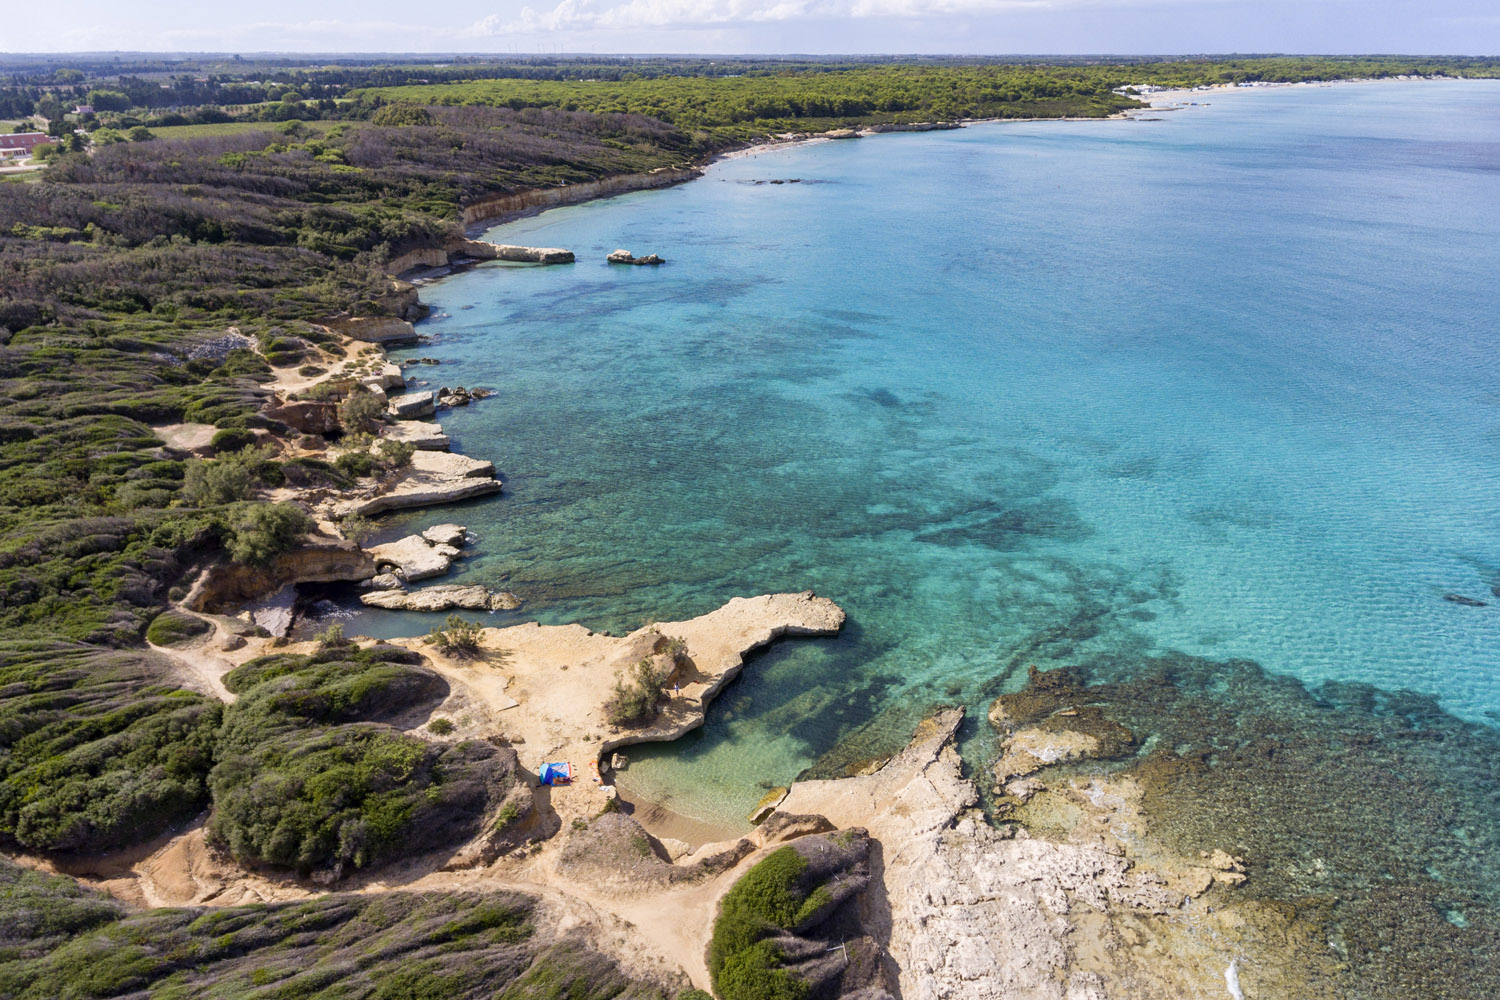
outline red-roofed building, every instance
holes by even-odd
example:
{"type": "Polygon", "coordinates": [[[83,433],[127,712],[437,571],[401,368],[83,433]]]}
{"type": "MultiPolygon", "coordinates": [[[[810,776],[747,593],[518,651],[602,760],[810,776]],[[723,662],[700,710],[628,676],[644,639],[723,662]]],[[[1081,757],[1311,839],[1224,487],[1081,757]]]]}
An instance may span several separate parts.
{"type": "Polygon", "coordinates": [[[38,132],[25,132],[27,133],[0,134],[0,159],[26,158],[31,156],[37,146],[53,141],[46,133],[38,132]]]}

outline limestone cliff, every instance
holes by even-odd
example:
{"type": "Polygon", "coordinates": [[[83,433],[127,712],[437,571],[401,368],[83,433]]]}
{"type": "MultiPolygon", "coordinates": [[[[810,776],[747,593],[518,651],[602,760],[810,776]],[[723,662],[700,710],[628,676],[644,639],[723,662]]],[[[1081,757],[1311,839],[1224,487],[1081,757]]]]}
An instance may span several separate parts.
{"type": "Polygon", "coordinates": [[[697,169],[665,167],[645,173],[616,176],[588,182],[495,195],[475,200],[464,207],[462,217],[465,225],[470,226],[538,211],[555,206],[574,204],[619,194],[665,187],[690,180],[702,175],[697,169]]]}
{"type": "Polygon", "coordinates": [[[393,317],[348,317],[326,320],[324,325],[333,332],[357,340],[376,344],[414,342],[418,339],[414,328],[409,321],[393,317]]]}
{"type": "Polygon", "coordinates": [[[376,573],[375,559],[353,542],[319,535],[307,538],[301,546],[278,556],[267,566],[259,567],[241,563],[223,563],[210,568],[184,603],[190,610],[213,613],[236,609],[240,604],[266,594],[270,594],[289,584],[316,582],[357,581],[367,579],[376,573]]]}

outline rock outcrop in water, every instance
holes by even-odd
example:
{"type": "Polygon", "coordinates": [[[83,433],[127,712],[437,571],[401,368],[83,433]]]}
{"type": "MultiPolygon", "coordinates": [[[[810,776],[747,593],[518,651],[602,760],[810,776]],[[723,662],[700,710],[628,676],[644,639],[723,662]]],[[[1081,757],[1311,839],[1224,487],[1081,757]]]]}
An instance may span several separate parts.
{"type": "Polygon", "coordinates": [[[909,132],[923,132],[945,130],[955,130],[963,127],[959,122],[921,122],[919,123],[890,123],[878,124],[865,127],[863,131],[869,134],[875,134],[909,132]]]}
{"type": "Polygon", "coordinates": [[[451,442],[439,424],[430,421],[416,420],[401,420],[382,427],[381,438],[411,444],[419,450],[448,451],[451,442]]]}
{"type": "Polygon", "coordinates": [[[435,542],[422,535],[410,535],[397,540],[370,547],[368,551],[382,571],[390,571],[403,580],[412,582],[442,575],[448,572],[452,561],[461,555],[459,547],[446,542],[435,542]]]}
{"type": "Polygon", "coordinates": [[[415,420],[433,416],[435,412],[435,398],[431,391],[409,392],[388,400],[388,409],[391,416],[398,420],[415,420]]]}
{"type": "Polygon", "coordinates": [[[449,246],[450,254],[456,254],[480,260],[498,260],[514,262],[549,264],[573,263],[575,258],[573,251],[560,248],[542,248],[503,244],[495,244],[478,240],[460,240],[449,246]]]}
{"type": "Polygon", "coordinates": [[[480,585],[438,585],[411,591],[397,588],[371,591],[361,595],[360,600],[364,605],[394,610],[425,611],[437,612],[457,609],[478,611],[515,610],[523,602],[514,594],[503,591],[490,591],[480,585]]]}
{"type": "Polygon", "coordinates": [[[658,265],[664,263],[664,259],[655,254],[648,254],[641,257],[635,257],[630,251],[623,249],[618,249],[607,255],[607,262],[614,264],[641,265],[658,265]]]}

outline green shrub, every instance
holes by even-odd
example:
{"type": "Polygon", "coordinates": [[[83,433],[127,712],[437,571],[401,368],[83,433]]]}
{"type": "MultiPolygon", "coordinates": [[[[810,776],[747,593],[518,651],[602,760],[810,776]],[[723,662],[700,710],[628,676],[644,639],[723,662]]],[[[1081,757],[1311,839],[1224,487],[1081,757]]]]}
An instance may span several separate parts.
{"type": "Polygon", "coordinates": [[[94,852],[127,846],[150,837],[201,811],[208,802],[206,783],[222,708],[218,702],[172,685],[168,665],[158,654],[104,650],[82,644],[0,639],[0,839],[32,850],[94,852]]]}
{"type": "Polygon", "coordinates": [[[241,505],[231,521],[231,536],[227,547],[232,560],[255,566],[267,566],[274,558],[293,547],[299,539],[315,527],[312,520],[301,507],[293,503],[253,503],[241,505]]]}
{"type": "Polygon", "coordinates": [[[399,102],[386,105],[380,108],[371,119],[372,124],[384,127],[426,126],[434,125],[434,121],[430,112],[420,105],[399,102]]]}
{"type": "Polygon", "coordinates": [[[146,633],[147,642],[161,646],[172,646],[212,631],[213,627],[210,623],[196,616],[182,613],[174,610],[167,610],[153,619],[146,633]]]}
{"type": "Polygon", "coordinates": [[[482,626],[478,623],[469,621],[456,614],[450,614],[446,620],[444,626],[434,628],[427,637],[427,642],[445,654],[460,657],[474,656],[479,651],[482,626]]]}
{"type": "MultiPolygon", "coordinates": [[[[533,939],[534,899],[507,892],[451,892],[329,893],[307,901],[201,909],[187,908],[132,911],[80,887],[72,879],[37,874],[0,860],[0,938],[6,947],[0,960],[0,995],[10,1000],[77,1000],[124,996],[169,1000],[248,998],[360,997],[369,1000],[488,1000],[525,973],[542,944],[533,939]]],[[[617,974],[611,963],[584,946],[573,948],[601,982],[617,974]]],[[[628,980],[616,980],[604,997],[655,996],[642,984],[633,990],[628,980]]]]}
{"type": "Polygon", "coordinates": [[[415,445],[411,443],[387,439],[382,439],[377,445],[382,465],[392,469],[408,466],[415,451],[415,445]]]}
{"type": "Polygon", "coordinates": [[[434,734],[440,736],[445,736],[450,734],[455,731],[455,725],[450,719],[439,717],[431,720],[427,725],[427,729],[434,734]]]}
{"type": "Polygon", "coordinates": [[[808,863],[792,846],[783,846],[755,865],[727,892],[721,902],[709,948],[708,963],[717,994],[725,1000],[801,1000],[807,996],[808,985],[780,967],[782,957],[769,938],[781,930],[791,929],[816,911],[829,897],[820,885],[808,893],[797,884],[808,863]]]}
{"type": "Polygon", "coordinates": [[[400,854],[427,848],[470,833],[510,775],[496,748],[480,741],[438,745],[373,721],[441,696],[447,687],[437,675],[416,665],[421,656],[399,647],[378,645],[363,649],[346,644],[307,654],[279,654],[255,659],[227,673],[223,683],[240,697],[227,708],[210,785],[215,803],[206,832],[242,862],[271,864],[301,871],[363,869],[400,854]]]}
{"type": "Polygon", "coordinates": [[[309,457],[296,457],[281,464],[281,471],[286,482],[291,485],[304,488],[326,486],[336,487],[349,485],[350,479],[331,464],[322,460],[309,457]]]}
{"type": "Polygon", "coordinates": [[[315,637],[321,652],[336,650],[355,644],[345,639],[342,623],[336,621],[331,623],[315,637]]]}
{"type": "Polygon", "coordinates": [[[375,459],[366,452],[352,451],[345,451],[335,459],[334,466],[341,474],[352,479],[364,477],[372,475],[375,470],[375,459]]]}
{"type": "Polygon", "coordinates": [[[809,984],[795,977],[780,966],[784,956],[770,940],[760,940],[750,947],[727,957],[714,978],[715,988],[724,1000],[805,1000],[810,990],[809,984]]]}
{"type": "Polygon", "coordinates": [[[349,513],[339,520],[339,529],[345,537],[357,543],[361,543],[372,535],[376,529],[375,524],[369,518],[357,513],[349,513]]]}
{"type": "Polygon", "coordinates": [[[255,435],[246,429],[238,428],[227,428],[216,431],[212,438],[210,443],[216,454],[220,454],[241,451],[246,448],[253,447],[255,443],[255,435]]]}
{"type": "Polygon", "coordinates": [[[669,675],[669,671],[648,658],[639,661],[629,668],[628,675],[617,672],[611,694],[604,704],[605,717],[613,725],[635,725],[646,721],[653,716],[664,695],[662,687],[669,675]]]}
{"type": "Polygon", "coordinates": [[[341,426],[348,433],[373,430],[385,412],[385,407],[377,396],[356,383],[350,389],[347,395],[339,405],[338,414],[341,426]]]}
{"type": "Polygon", "coordinates": [[[215,506],[247,499],[256,480],[255,470],[260,460],[260,455],[246,455],[248,449],[234,454],[227,454],[210,461],[198,459],[189,460],[185,466],[182,493],[189,502],[199,506],[215,506]]]}

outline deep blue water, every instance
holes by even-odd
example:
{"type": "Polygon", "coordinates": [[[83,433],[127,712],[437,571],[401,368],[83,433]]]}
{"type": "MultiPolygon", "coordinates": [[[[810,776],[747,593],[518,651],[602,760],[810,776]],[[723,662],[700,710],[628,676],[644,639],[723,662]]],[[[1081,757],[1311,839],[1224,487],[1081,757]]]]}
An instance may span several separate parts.
{"type": "MultiPolygon", "coordinates": [[[[733,595],[812,588],[844,605],[852,624],[838,641],[784,643],[756,661],[714,709],[705,731],[669,747],[638,751],[624,784],[692,815],[737,822],[767,782],[784,783],[847,737],[872,753],[902,743],[922,709],[938,701],[983,705],[1024,680],[1025,668],[1174,651],[1214,659],[1241,657],[1312,684],[1336,678],[1428,693],[1459,718],[1494,726],[1500,711],[1500,459],[1500,82],[1428,82],[1231,92],[1153,121],[1004,124],[822,144],[725,161],[692,184],[549,212],[492,230],[489,240],[571,247],[580,262],[559,268],[484,265],[423,290],[436,315],[421,325],[443,367],[411,370],[437,384],[494,387],[498,396],[441,418],[461,451],[494,458],[507,487],[503,497],[393,520],[393,530],[458,518],[482,539],[459,578],[514,590],[528,603],[491,621],[576,621],[614,631],[706,612],[733,595]],[[662,268],[609,267],[603,256],[617,246],[667,257],[662,268]],[[1450,592],[1490,603],[1476,608],[1443,599],[1450,592]]],[[[431,624],[414,616],[362,614],[355,631],[407,635],[431,624]]],[[[968,752],[982,757],[985,739],[977,725],[968,752]]]]}

